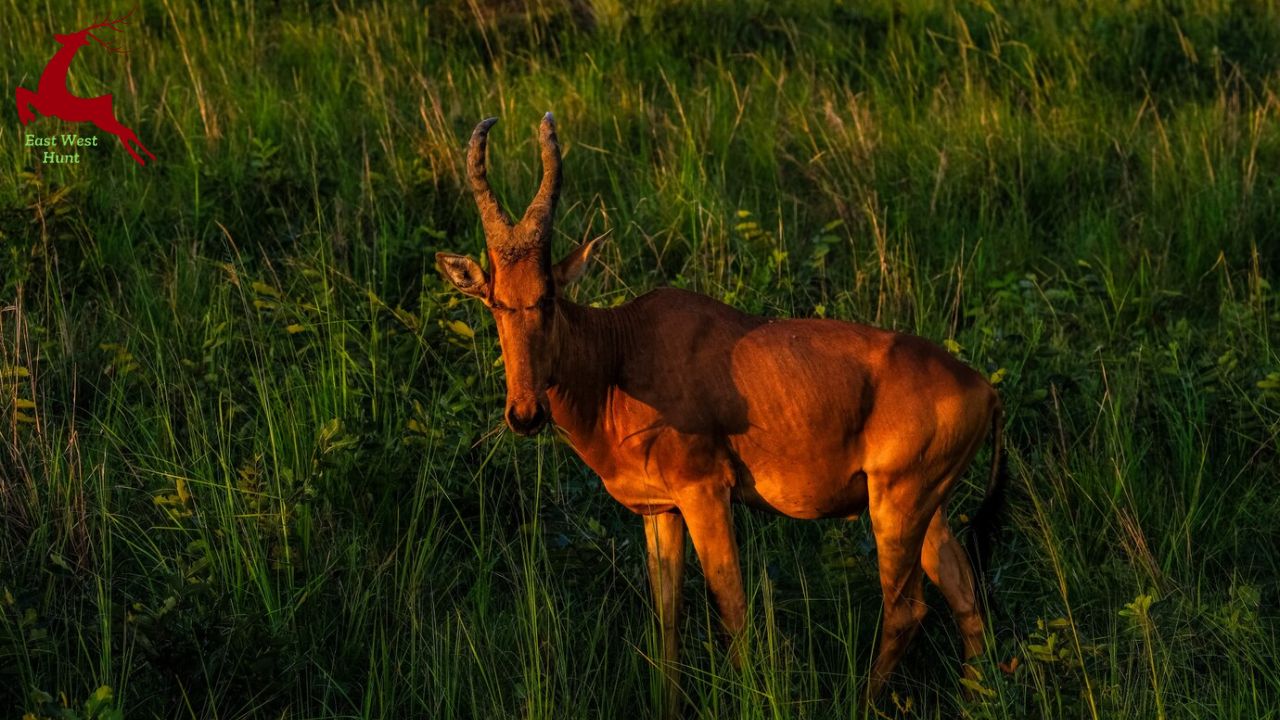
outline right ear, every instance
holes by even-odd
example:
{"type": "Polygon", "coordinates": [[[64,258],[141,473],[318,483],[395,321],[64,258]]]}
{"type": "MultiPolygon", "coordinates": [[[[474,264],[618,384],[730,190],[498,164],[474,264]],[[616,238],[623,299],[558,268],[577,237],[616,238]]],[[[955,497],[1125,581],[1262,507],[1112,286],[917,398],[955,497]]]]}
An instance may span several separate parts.
{"type": "Polygon", "coordinates": [[[436,256],[437,266],[446,280],[463,293],[484,300],[488,295],[489,276],[474,260],[467,256],[438,252],[436,256]]]}
{"type": "Polygon", "coordinates": [[[594,256],[596,249],[603,236],[593,239],[579,246],[573,250],[564,258],[553,266],[553,277],[557,288],[567,287],[581,277],[590,258],[594,256]]]}

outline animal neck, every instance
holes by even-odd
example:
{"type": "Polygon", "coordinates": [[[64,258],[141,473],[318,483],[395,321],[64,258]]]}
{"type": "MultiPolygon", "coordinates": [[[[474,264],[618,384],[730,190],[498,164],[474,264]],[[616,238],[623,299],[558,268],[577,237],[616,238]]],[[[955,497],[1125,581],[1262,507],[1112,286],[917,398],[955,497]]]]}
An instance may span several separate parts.
{"type": "Polygon", "coordinates": [[[552,386],[549,395],[552,413],[556,423],[576,438],[588,435],[594,430],[612,389],[620,383],[630,335],[625,309],[601,309],[582,306],[562,298],[557,298],[557,330],[553,342],[552,386]]]}
{"type": "Polygon", "coordinates": [[[61,45],[40,76],[37,93],[43,94],[48,91],[69,93],[68,84],[68,75],[71,62],[82,45],[61,45]]]}

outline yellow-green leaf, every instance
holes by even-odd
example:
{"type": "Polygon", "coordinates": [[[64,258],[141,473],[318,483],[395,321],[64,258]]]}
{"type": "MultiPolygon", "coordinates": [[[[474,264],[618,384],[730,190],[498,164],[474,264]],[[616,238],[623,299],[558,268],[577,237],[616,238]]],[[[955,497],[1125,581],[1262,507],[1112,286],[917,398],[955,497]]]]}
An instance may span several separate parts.
{"type": "Polygon", "coordinates": [[[253,281],[251,284],[252,289],[259,294],[279,298],[281,295],[280,291],[274,287],[260,281],[253,281]]]}
{"type": "Polygon", "coordinates": [[[401,308],[396,308],[393,312],[397,318],[403,324],[410,330],[415,331],[419,328],[419,320],[415,314],[401,308]]]}
{"type": "Polygon", "coordinates": [[[326,422],[322,427],[319,434],[319,441],[322,446],[326,445],[332,441],[342,429],[342,424],[340,419],[336,417],[326,422]]]}
{"type": "Polygon", "coordinates": [[[475,333],[467,324],[459,320],[448,322],[447,325],[448,329],[459,336],[469,339],[474,338],[475,333]]]}
{"type": "Polygon", "coordinates": [[[983,697],[993,697],[997,694],[994,690],[983,685],[978,681],[968,678],[961,678],[960,681],[963,686],[983,697]]]}
{"type": "Polygon", "coordinates": [[[0,368],[0,379],[4,379],[25,378],[29,376],[29,372],[27,368],[22,366],[5,366],[0,368]]]}

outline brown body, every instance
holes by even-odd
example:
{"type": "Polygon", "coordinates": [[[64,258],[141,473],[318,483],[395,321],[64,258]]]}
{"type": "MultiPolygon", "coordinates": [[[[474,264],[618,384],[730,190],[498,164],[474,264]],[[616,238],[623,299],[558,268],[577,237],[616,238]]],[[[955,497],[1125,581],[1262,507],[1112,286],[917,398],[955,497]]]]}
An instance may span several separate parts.
{"type": "MultiPolygon", "coordinates": [[[[966,659],[983,651],[983,626],[976,602],[976,581],[966,554],[949,532],[945,499],[992,428],[999,443],[1000,403],[990,384],[939,347],[920,338],[836,320],[773,320],[747,315],[706,296],[675,289],[658,289],[616,309],[595,309],[571,303],[557,291],[579,274],[595,243],[586,244],[552,267],[546,241],[559,184],[559,152],[549,114],[543,123],[544,183],[530,213],[515,226],[486,201],[483,156],[488,120],[473,135],[471,159],[473,189],[484,216],[492,275],[462,256],[439,255],[441,267],[458,288],[483,299],[494,311],[507,368],[509,425],[518,432],[531,435],[551,418],[617,501],[645,518],[651,580],[662,627],[670,686],[668,714],[676,712],[677,635],[685,533],[690,536],[730,636],[736,640],[745,626],[745,601],[730,508],[731,501],[796,518],[852,518],[869,511],[878,551],[885,610],[881,648],[868,687],[873,697],[896,663],[923,615],[922,572],[940,587],[961,626],[966,659]]],[[[734,642],[735,662],[747,650],[734,642]]]]}

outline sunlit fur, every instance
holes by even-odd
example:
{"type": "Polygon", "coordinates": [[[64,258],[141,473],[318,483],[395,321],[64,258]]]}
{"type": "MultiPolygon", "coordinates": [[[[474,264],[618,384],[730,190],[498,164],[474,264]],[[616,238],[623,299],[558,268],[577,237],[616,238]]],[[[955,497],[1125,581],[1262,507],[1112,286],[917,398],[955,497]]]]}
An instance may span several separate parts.
{"type": "Polygon", "coordinates": [[[466,257],[440,254],[441,270],[460,289],[485,301],[494,311],[507,374],[507,418],[513,429],[529,435],[548,418],[563,430],[578,455],[601,477],[606,491],[645,520],[650,576],[662,626],[669,681],[667,714],[678,712],[675,671],[684,535],[690,536],[730,637],[735,662],[748,650],[738,640],[746,623],[745,600],[730,507],[732,501],[795,518],[853,518],[868,511],[877,546],[884,603],[881,645],[867,688],[873,698],[898,661],[923,616],[922,575],[939,585],[959,624],[966,660],[983,652],[983,628],[971,562],[948,528],[945,500],[990,431],[995,438],[991,484],[981,515],[988,520],[1002,484],[998,467],[1001,403],[989,382],[936,345],[917,337],[835,320],[769,319],[745,314],[704,295],[673,289],[657,289],[615,309],[596,309],[575,304],[562,296],[563,285],[579,274],[595,248],[588,242],[553,267],[549,262],[550,222],[559,185],[559,151],[549,113],[542,125],[543,161],[554,163],[554,172],[545,172],[536,228],[511,223],[492,200],[483,172],[483,134],[493,122],[482,123],[472,144],[471,178],[485,226],[491,275],[466,257]]]}

